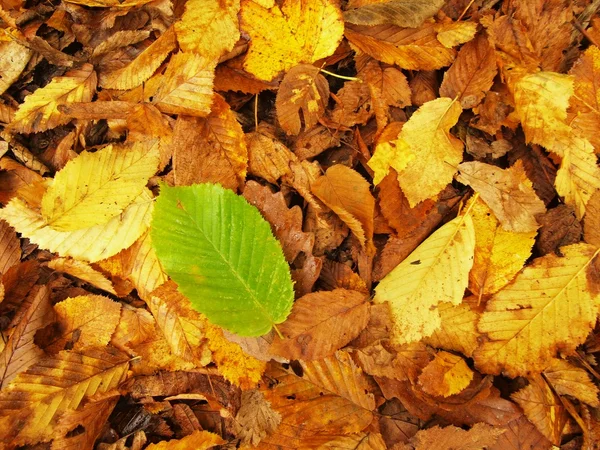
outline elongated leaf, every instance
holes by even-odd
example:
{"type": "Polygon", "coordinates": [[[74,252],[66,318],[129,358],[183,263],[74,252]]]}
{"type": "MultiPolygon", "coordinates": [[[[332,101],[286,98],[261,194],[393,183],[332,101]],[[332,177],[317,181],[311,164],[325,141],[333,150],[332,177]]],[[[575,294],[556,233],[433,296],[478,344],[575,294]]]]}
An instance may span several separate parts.
{"type": "Polygon", "coordinates": [[[344,13],[344,19],[349,22],[361,25],[395,24],[401,27],[408,27],[415,28],[420,26],[424,21],[437,13],[444,3],[444,0],[391,0],[364,5],[356,9],[349,10],[344,13]]]}
{"type": "Polygon", "coordinates": [[[203,313],[214,323],[240,335],[257,336],[267,333],[274,324],[283,322],[290,312],[293,300],[293,291],[289,269],[280,246],[272,234],[269,224],[263,219],[258,210],[232,192],[217,185],[201,184],[191,186],[171,188],[163,184],[156,206],[151,234],[156,253],[167,274],[178,284],[180,291],[190,299],[194,308],[203,313]]]}
{"type": "Polygon", "coordinates": [[[73,231],[104,223],[121,213],[143,190],[149,177],[155,173],[159,162],[158,141],[137,142],[131,146],[116,146],[110,145],[94,153],[84,152],[66,165],[64,169],[58,172],[43,197],[41,207],[42,215],[49,226],[58,231],[73,231]]]}

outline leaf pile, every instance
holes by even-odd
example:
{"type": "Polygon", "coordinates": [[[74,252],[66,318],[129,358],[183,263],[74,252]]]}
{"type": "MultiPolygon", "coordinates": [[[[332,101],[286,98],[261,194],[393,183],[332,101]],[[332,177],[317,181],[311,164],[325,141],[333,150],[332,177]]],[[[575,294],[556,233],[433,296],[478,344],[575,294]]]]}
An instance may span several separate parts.
{"type": "Polygon", "coordinates": [[[596,449],[600,438],[600,326],[600,167],[600,2],[593,0],[106,0],[0,0],[0,445],[1,449],[334,449],[413,450],[596,449]]]}

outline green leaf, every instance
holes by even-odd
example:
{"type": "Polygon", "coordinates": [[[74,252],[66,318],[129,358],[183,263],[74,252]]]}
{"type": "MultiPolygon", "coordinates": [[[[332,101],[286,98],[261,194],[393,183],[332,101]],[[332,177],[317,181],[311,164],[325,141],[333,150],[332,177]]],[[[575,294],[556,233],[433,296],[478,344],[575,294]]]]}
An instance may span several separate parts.
{"type": "Polygon", "coordinates": [[[290,312],[294,296],[290,272],[279,243],[272,234],[270,226],[263,218],[258,210],[232,191],[224,189],[220,185],[202,184],[180,187],[170,187],[163,184],[155,207],[151,232],[151,239],[157,255],[166,273],[178,284],[180,292],[190,299],[194,308],[207,316],[210,321],[237,334],[247,336],[259,336],[268,333],[273,325],[283,322],[290,312]]]}

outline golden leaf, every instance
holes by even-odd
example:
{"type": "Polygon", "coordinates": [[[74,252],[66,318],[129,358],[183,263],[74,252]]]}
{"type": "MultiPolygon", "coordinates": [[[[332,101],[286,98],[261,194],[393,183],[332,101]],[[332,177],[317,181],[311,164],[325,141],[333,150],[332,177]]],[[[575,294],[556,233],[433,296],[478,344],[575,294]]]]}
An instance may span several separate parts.
{"type": "Polygon", "coordinates": [[[61,104],[77,102],[87,102],[91,100],[96,88],[97,77],[92,65],[86,63],[81,69],[71,70],[62,77],[54,77],[50,83],[27,96],[16,112],[13,120],[7,128],[14,132],[27,133],[44,131],[68,123],[72,118],[59,112],[58,107],[61,104]]]}
{"type": "Polygon", "coordinates": [[[352,25],[346,25],[345,35],[352,46],[380,61],[390,64],[394,64],[403,69],[414,70],[434,70],[450,65],[455,58],[455,50],[444,47],[437,39],[434,21],[427,21],[418,28],[401,28],[394,25],[385,24],[372,27],[352,25]]]}
{"type": "Polygon", "coordinates": [[[458,164],[462,161],[463,147],[462,142],[450,134],[450,128],[455,125],[462,111],[460,104],[448,98],[440,98],[426,103],[418,109],[404,125],[400,133],[397,145],[407,145],[414,157],[408,163],[405,169],[398,173],[398,180],[402,189],[408,200],[411,207],[424,200],[435,197],[451,182],[458,164]],[[424,177],[425,172],[428,176],[424,177]]]}
{"type": "Polygon", "coordinates": [[[157,324],[168,343],[172,351],[175,355],[200,367],[210,363],[211,354],[206,345],[206,338],[204,333],[207,323],[206,319],[192,309],[188,299],[177,291],[175,282],[169,281],[156,289],[151,293],[147,302],[148,307],[155,319],[157,324]]]}
{"type": "Polygon", "coordinates": [[[279,326],[279,330],[285,339],[276,337],[272,345],[272,351],[288,359],[315,360],[330,356],[354,339],[367,325],[369,318],[369,303],[365,303],[366,297],[363,293],[341,289],[330,291],[322,291],[308,294],[295,301],[291,314],[284,323],[279,326]]]}
{"type": "Polygon", "coordinates": [[[418,431],[415,436],[411,438],[410,443],[403,446],[399,446],[398,450],[429,450],[434,448],[437,450],[475,450],[491,448],[505,430],[500,427],[494,427],[485,423],[476,423],[469,431],[453,426],[448,426],[444,428],[437,426],[418,431]]]}
{"type": "Polygon", "coordinates": [[[304,448],[317,448],[320,450],[339,450],[343,449],[362,450],[384,450],[388,449],[383,438],[380,434],[372,432],[363,432],[344,436],[322,436],[316,435],[311,439],[307,439],[303,441],[304,448]]]}
{"type": "Polygon", "coordinates": [[[87,263],[69,258],[57,258],[48,262],[48,267],[59,272],[65,273],[89,283],[96,287],[112,294],[117,295],[111,282],[101,272],[97,271],[87,263]]]}
{"type": "MultiPolygon", "coordinates": [[[[531,254],[532,248],[535,242],[536,232],[518,233],[502,229],[499,222],[490,209],[482,200],[478,199],[472,210],[476,241],[474,263],[469,276],[469,290],[475,295],[480,297],[496,293],[510,282],[521,269],[531,254]]],[[[484,177],[489,181],[490,177],[484,177]]]]}
{"type": "Polygon", "coordinates": [[[67,344],[72,349],[80,350],[87,347],[96,346],[100,347],[108,344],[121,316],[121,305],[109,298],[97,295],[89,295],[70,298],[56,304],[54,308],[58,318],[59,326],[59,334],[43,342],[44,349],[54,353],[64,349],[67,344]]]}
{"type": "Polygon", "coordinates": [[[312,63],[333,54],[342,39],[344,27],[340,10],[331,0],[286,0],[281,7],[275,5],[269,9],[249,0],[243,0],[240,17],[241,28],[250,36],[249,50],[244,63],[244,69],[262,80],[271,81],[280,71],[286,71],[300,63],[312,63]]]}
{"type": "Polygon", "coordinates": [[[131,146],[117,146],[109,145],[98,151],[91,153],[84,151],[76,158],[70,161],[56,176],[42,198],[41,211],[43,218],[50,227],[58,231],[74,231],[105,223],[117,216],[141,194],[149,178],[156,171],[158,164],[158,142],[153,140],[135,143],[131,146]]]}
{"type": "Polygon", "coordinates": [[[156,90],[146,93],[152,97],[152,101],[161,112],[172,114],[182,114],[203,117],[210,113],[213,96],[213,83],[216,60],[211,60],[199,54],[181,52],[172,56],[165,72],[156,85],[156,90]]]}
{"type": "Polygon", "coordinates": [[[519,391],[512,394],[511,398],[520,405],[526,416],[549,441],[556,445],[560,445],[562,430],[566,421],[566,415],[565,410],[558,398],[541,375],[537,374],[529,378],[529,385],[519,391]]]}
{"type": "Polygon", "coordinates": [[[392,339],[399,344],[418,341],[430,335],[441,326],[441,318],[436,306],[441,302],[448,302],[456,305],[461,302],[468,283],[468,276],[473,263],[475,244],[475,234],[470,209],[474,203],[472,201],[465,211],[458,217],[447,223],[437,230],[384,278],[375,289],[374,303],[389,302],[394,322],[392,339]]]}
{"type": "Polygon", "coordinates": [[[534,190],[531,182],[528,178],[520,161],[508,169],[503,169],[476,161],[463,163],[458,166],[459,172],[457,180],[472,187],[481,197],[493,212],[505,230],[520,233],[535,232],[539,226],[536,220],[535,216],[546,211],[545,205],[538,197],[534,190]]]}
{"type": "Polygon", "coordinates": [[[311,65],[301,64],[289,70],[284,77],[277,93],[275,106],[279,123],[287,134],[296,135],[300,133],[303,119],[305,131],[309,129],[315,125],[324,113],[329,99],[329,84],[318,68],[311,65]]]}
{"type": "Polygon", "coordinates": [[[80,351],[63,351],[54,356],[48,356],[17,376],[0,394],[0,436],[4,443],[19,445],[49,440],[61,414],[67,411],[76,409],[84,398],[104,393],[116,388],[126,378],[129,361],[128,356],[109,347],[107,348],[90,348],[80,351]]]}
{"type": "Polygon", "coordinates": [[[240,35],[238,28],[238,14],[240,7],[240,0],[188,0],[183,14],[180,21],[176,22],[174,26],[180,48],[185,52],[193,52],[201,55],[209,60],[217,59],[233,48],[240,35]]]}
{"type": "Polygon", "coordinates": [[[477,31],[478,24],[476,22],[468,21],[457,22],[441,23],[436,26],[437,36],[438,41],[446,48],[451,48],[470,41],[474,38],[477,31]]]}
{"type": "Polygon", "coordinates": [[[477,368],[486,373],[498,374],[502,372],[511,377],[522,376],[545,369],[559,351],[565,356],[573,353],[577,345],[583,342],[595,324],[600,304],[600,297],[592,279],[588,279],[588,271],[593,270],[592,262],[598,253],[595,247],[585,244],[575,244],[561,248],[562,257],[551,254],[538,258],[518,275],[512,283],[496,294],[486,303],[486,309],[479,322],[479,330],[490,338],[479,347],[474,355],[477,368]]]}
{"type": "Polygon", "coordinates": [[[587,371],[564,360],[560,359],[554,359],[550,365],[543,371],[543,376],[558,395],[569,395],[576,398],[581,401],[597,408],[600,403],[598,399],[598,388],[592,381],[587,371]]]}
{"type": "Polygon", "coordinates": [[[107,73],[103,73],[100,78],[100,86],[104,88],[125,90],[134,88],[141,85],[144,81],[148,80],[168,56],[171,51],[175,49],[177,43],[175,33],[171,27],[142,52],[130,63],[120,69],[107,73]]]}
{"type": "Polygon", "coordinates": [[[193,433],[178,440],[162,441],[158,443],[149,445],[146,449],[149,450],[204,450],[209,449],[218,445],[226,444],[226,442],[219,436],[213,433],[206,431],[195,430],[193,433]]]}
{"type": "Polygon", "coordinates": [[[57,231],[51,228],[44,220],[39,210],[30,208],[26,202],[20,198],[13,198],[6,207],[0,210],[0,218],[4,219],[19,232],[42,248],[67,256],[92,262],[107,258],[130,246],[149,226],[153,207],[152,196],[146,188],[120,215],[112,218],[106,223],[74,231],[57,231]]]}
{"type": "Polygon", "coordinates": [[[111,340],[111,344],[120,349],[127,349],[128,351],[142,343],[150,340],[155,337],[156,323],[152,315],[147,310],[140,308],[135,308],[123,303],[121,311],[121,316],[111,340]]]}
{"type": "Polygon", "coordinates": [[[596,191],[586,206],[586,214],[584,218],[584,240],[588,243],[600,247],[600,191],[596,191]]]}
{"type": "Polygon", "coordinates": [[[20,261],[21,257],[21,252],[20,241],[15,232],[15,230],[6,222],[0,219],[0,275],[4,274],[11,267],[20,261]]]}
{"type": "Polygon", "coordinates": [[[35,333],[50,323],[53,317],[52,308],[50,302],[50,291],[45,287],[40,287],[31,300],[26,300],[16,316],[19,320],[12,332],[5,346],[0,352],[0,388],[4,387],[20,373],[41,359],[44,354],[42,350],[34,344],[35,333]]]}
{"type": "Polygon", "coordinates": [[[441,318],[441,326],[430,336],[423,339],[423,342],[433,347],[462,353],[470,358],[479,344],[478,339],[480,335],[477,329],[477,323],[479,319],[479,315],[474,309],[469,302],[465,299],[462,304],[456,305],[444,302],[439,304],[437,308],[441,318]]]}
{"type": "Polygon", "coordinates": [[[461,392],[469,385],[472,380],[474,375],[473,371],[469,368],[462,357],[443,351],[439,351],[434,358],[424,369],[419,377],[419,383],[424,392],[434,396],[440,396],[447,397],[461,392]]]}
{"type": "Polygon", "coordinates": [[[358,239],[362,246],[366,246],[369,252],[373,247],[372,241],[373,235],[373,220],[375,201],[370,191],[370,185],[359,173],[343,165],[337,164],[329,168],[326,173],[311,184],[311,190],[317,197],[337,214],[348,226],[358,239]]]}
{"type": "Polygon", "coordinates": [[[368,166],[374,171],[373,184],[379,185],[393,168],[396,173],[401,173],[415,157],[415,155],[409,146],[402,140],[400,136],[403,124],[399,122],[391,122],[383,131],[377,141],[374,154],[368,161],[368,166]]]}

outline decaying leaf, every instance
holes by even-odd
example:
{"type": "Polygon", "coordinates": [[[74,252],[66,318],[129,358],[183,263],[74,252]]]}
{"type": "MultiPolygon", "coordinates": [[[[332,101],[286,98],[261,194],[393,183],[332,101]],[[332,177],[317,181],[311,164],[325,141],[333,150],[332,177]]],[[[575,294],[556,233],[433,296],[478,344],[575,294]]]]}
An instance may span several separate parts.
{"type": "Polygon", "coordinates": [[[266,401],[262,392],[258,390],[250,390],[242,393],[242,404],[236,416],[236,420],[234,426],[241,439],[244,444],[250,444],[257,446],[262,439],[273,432],[277,428],[281,421],[281,415],[276,411],[271,408],[270,404],[266,401]]]}

